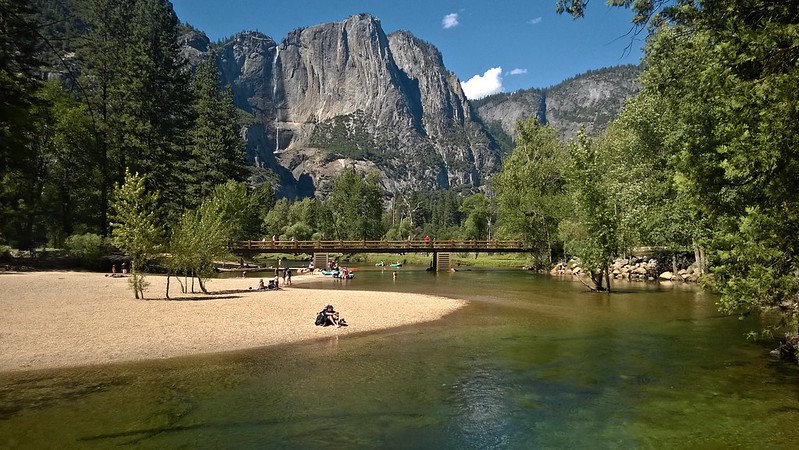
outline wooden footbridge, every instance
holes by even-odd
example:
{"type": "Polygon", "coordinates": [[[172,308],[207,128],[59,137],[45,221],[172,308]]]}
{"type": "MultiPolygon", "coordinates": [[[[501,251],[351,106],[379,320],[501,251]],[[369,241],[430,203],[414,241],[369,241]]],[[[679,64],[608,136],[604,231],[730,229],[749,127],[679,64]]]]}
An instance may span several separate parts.
{"type": "Polygon", "coordinates": [[[433,254],[433,266],[438,270],[449,270],[450,253],[487,252],[495,253],[530,252],[530,248],[523,245],[522,241],[512,240],[406,240],[397,241],[377,240],[337,240],[265,241],[248,241],[232,241],[228,247],[231,252],[237,254],[282,253],[305,253],[314,255],[314,262],[317,267],[327,266],[328,253],[391,253],[395,254],[424,252],[433,254]]]}

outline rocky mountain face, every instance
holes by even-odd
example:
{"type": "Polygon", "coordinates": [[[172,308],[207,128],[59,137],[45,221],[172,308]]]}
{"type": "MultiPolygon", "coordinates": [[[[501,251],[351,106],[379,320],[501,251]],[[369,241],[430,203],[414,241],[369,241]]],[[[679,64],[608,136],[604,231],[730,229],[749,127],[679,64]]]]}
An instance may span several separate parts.
{"type": "Polygon", "coordinates": [[[548,89],[533,89],[493,95],[477,101],[473,103],[484,123],[499,140],[498,134],[503,133],[510,137],[514,135],[516,122],[535,115],[541,123],[549,124],[558,130],[564,138],[572,138],[583,125],[590,134],[599,133],[611,120],[617,116],[626,100],[638,93],[639,87],[635,80],[640,71],[640,67],[627,65],[591,71],[577,76],[548,89]]]}
{"type": "MultiPolygon", "coordinates": [[[[456,77],[444,67],[440,53],[432,46],[403,31],[385,35],[377,18],[363,14],[340,21],[292,31],[279,45],[267,36],[253,32],[241,33],[214,49],[224,81],[233,87],[235,105],[253,116],[242,132],[247,140],[247,157],[252,164],[276,172],[285,195],[325,195],[333,178],[347,168],[353,167],[361,171],[380,170],[382,183],[387,192],[466,186],[472,188],[479,186],[500,167],[499,148],[474,115],[456,77]]],[[[184,54],[195,61],[210,51],[206,42],[190,33],[183,37],[184,54]]]]}
{"type": "Polygon", "coordinates": [[[599,131],[617,115],[624,101],[639,90],[634,80],[640,69],[628,65],[586,73],[547,89],[535,89],[499,94],[469,103],[455,74],[446,69],[438,49],[402,30],[386,36],[378,19],[364,13],[342,21],[294,30],[279,43],[259,32],[243,32],[215,46],[201,33],[190,29],[181,39],[184,54],[192,65],[214,52],[220,68],[222,83],[231,84],[236,105],[247,114],[242,133],[247,142],[247,159],[252,165],[266,170],[281,195],[291,197],[317,195],[324,198],[334,178],[348,167],[363,172],[378,170],[387,193],[455,187],[476,189],[500,168],[502,154],[511,148],[516,122],[532,115],[560,130],[564,138],[572,137],[582,125],[590,132],[599,131]]]}

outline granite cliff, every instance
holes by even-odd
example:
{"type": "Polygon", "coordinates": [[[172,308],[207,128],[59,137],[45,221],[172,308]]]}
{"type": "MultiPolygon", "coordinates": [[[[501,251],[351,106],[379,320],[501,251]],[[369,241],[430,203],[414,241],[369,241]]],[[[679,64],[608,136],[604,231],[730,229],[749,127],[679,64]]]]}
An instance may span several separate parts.
{"type": "Polygon", "coordinates": [[[573,136],[582,125],[590,132],[600,131],[618,113],[624,101],[636,93],[638,66],[623,66],[589,72],[546,89],[534,89],[498,94],[473,102],[467,101],[456,75],[445,68],[440,51],[404,30],[385,35],[379,20],[365,13],[341,21],[292,30],[280,43],[259,32],[243,32],[215,46],[194,29],[182,36],[183,52],[192,65],[213,51],[220,67],[222,82],[232,86],[235,104],[247,115],[242,132],[247,141],[247,157],[250,164],[270,171],[281,196],[325,196],[333,178],[347,168],[363,171],[378,170],[386,192],[448,188],[477,189],[500,168],[502,155],[511,149],[516,121],[532,116],[557,128],[565,139],[573,136]]]}
{"type": "Polygon", "coordinates": [[[559,131],[563,138],[572,138],[583,125],[590,134],[595,134],[603,130],[610,121],[617,116],[626,100],[638,93],[639,87],[635,80],[640,71],[640,67],[628,65],[595,70],[579,75],[546,89],[533,89],[497,94],[472,102],[487,128],[491,130],[497,140],[506,142],[514,135],[516,122],[535,115],[541,123],[549,124],[559,131]]]}
{"type": "MultiPolygon", "coordinates": [[[[232,86],[236,105],[253,117],[242,133],[247,139],[248,160],[253,164],[274,171],[288,194],[308,195],[311,191],[324,196],[332,179],[348,166],[361,170],[379,170],[384,188],[388,191],[458,187],[476,188],[500,167],[499,148],[473,114],[456,76],[444,67],[440,53],[431,45],[403,31],[386,36],[377,18],[362,13],[342,21],[294,30],[279,44],[269,37],[255,32],[240,33],[214,49],[224,81],[232,86]]],[[[183,38],[185,56],[195,60],[210,51],[205,42],[190,33],[183,38]]]]}

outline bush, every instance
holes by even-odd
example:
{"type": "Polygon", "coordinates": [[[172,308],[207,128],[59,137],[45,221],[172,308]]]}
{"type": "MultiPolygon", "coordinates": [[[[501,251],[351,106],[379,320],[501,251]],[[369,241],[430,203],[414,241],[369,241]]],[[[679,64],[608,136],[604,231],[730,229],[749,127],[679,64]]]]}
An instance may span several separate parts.
{"type": "Polygon", "coordinates": [[[66,239],[65,244],[68,254],[83,261],[87,261],[97,259],[104,255],[108,247],[105,239],[99,235],[91,233],[71,235],[66,239]]]}

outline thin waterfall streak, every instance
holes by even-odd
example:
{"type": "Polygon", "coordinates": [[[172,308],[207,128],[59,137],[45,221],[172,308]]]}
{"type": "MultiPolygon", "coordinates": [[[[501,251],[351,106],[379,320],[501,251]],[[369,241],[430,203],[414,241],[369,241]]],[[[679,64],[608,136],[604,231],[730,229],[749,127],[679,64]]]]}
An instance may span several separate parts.
{"type": "Polygon", "coordinates": [[[275,50],[275,55],[273,59],[272,66],[273,102],[275,110],[275,144],[274,153],[279,153],[280,149],[279,136],[280,126],[279,128],[280,115],[278,102],[277,67],[279,55],[279,46],[276,45],[275,50]]]}

